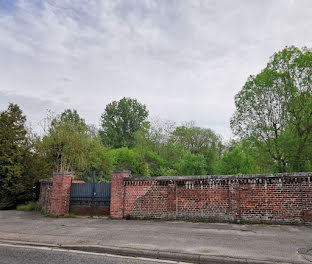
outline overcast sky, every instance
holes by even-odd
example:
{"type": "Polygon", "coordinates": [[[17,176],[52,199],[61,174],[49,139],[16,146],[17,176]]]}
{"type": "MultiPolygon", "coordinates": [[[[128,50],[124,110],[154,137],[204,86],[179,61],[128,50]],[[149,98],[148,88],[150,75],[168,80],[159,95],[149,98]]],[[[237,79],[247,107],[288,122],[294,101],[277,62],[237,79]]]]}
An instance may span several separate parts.
{"type": "Polygon", "coordinates": [[[265,66],[270,56],[287,45],[312,47],[312,0],[136,0],[111,1],[89,0],[0,0],[0,110],[4,110],[10,101],[19,104],[34,128],[38,130],[38,122],[45,117],[47,108],[59,113],[66,108],[75,108],[88,123],[99,124],[99,119],[107,103],[126,97],[136,98],[142,103],[146,104],[151,116],[172,120],[178,123],[193,120],[200,126],[211,128],[228,139],[231,135],[229,120],[234,111],[234,96],[242,87],[249,75],[259,73],[265,66]]]}

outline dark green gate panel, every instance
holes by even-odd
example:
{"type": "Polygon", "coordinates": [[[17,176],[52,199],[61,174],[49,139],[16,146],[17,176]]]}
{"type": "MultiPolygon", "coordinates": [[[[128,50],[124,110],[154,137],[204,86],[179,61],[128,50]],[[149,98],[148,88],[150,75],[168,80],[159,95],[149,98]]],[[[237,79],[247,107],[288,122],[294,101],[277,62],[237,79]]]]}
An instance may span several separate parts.
{"type": "Polygon", "coordinates": [[[71,185],[70,202],[70,208],[71,212],[82,215],[89,215],[94,213],[96,215],[105,215],[109,214],[110,201],[111,193],[111,183],[74,183],[71,185]]]}

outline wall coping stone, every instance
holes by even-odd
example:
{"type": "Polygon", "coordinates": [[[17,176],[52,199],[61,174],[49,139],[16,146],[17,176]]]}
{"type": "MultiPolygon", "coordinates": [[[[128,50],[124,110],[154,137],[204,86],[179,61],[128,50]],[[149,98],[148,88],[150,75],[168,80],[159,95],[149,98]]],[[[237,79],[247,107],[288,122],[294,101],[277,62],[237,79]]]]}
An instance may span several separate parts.
{"type": "Polygon", "coordinates": [[[132,174],[131,173],[131,171],[129,170],[116,170],[112,171],[112,174],[126,173],[132,174]]]}
{"type": "Polygon", "coordinates": [[[40,179],[39,182],[42,183],[53,183],[53,179],[52,178],[48,178],[46,179],[40,179]]]}
{"type": "Polygon", "coordinates": [[[71,172],[53,172],[53,176],[56,175],[69,175],[73,176],[73,173],[71,172]]]}
{"type": "Polygon", "coordinates": [[[286,173],[264,174],[251,174],[223,175],[205,175],[183,176],[163,176],[153,177],[145,178],[147,177],[133,178],[125,178],[122,180],[127,181],[161,181],[192,180],[224,180],[229,179],[233,180],[238,179],[258,179],[279,178],[291,178],[308,177],[312,177],[312,172],[300,172],[298,173],[286,173]]]}

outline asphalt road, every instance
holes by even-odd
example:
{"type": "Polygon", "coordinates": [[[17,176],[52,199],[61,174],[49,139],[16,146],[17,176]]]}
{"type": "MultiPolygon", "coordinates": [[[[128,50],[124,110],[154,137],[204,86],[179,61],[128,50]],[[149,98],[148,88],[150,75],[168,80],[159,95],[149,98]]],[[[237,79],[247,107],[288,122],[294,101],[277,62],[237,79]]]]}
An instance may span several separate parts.
{"type": "Polygon", "coordinates": [[[253,260],[263,263],[265,261],[272,263],[280,262],[285,263],[311,263],[299,251],[312,248],[312,226],[294,225],[243,225],[219,223],[195,223],[179,221],[157,221],[123,220],[79,218],[54,218],[44,217],[39,212],[0,211],[0,241],[10,241],[35,243],[66,246],[94,246],[124,250],[125,249],[141,251],[182,254],[188,255],[193,254],[205,257],[216,257],[224,259],[253,260]]]}
{"type": "Polygon", "coordinates": [[[114,264],[173,264],[178,262],[169,261],[151,260],[145,259],[141,259],[126,257],[112,256],[101,254],[88,253],[84,253],[69,251],[55,249],[43,248],[19,247],[20,246],[2,245],[0,243],[0,264],[47,264],[45,263],[54,264],[85,264],[89,263],[96,264],[107,264],[105,263],[114,264]]]}

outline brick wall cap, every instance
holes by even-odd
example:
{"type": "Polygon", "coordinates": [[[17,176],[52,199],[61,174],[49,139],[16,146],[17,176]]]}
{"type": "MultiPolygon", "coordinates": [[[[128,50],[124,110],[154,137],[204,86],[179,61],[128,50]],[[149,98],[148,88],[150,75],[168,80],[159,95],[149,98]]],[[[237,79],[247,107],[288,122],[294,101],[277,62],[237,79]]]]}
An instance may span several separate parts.
{"type": "Polygon", "coordinates": [[[53,176],[56,175],[69,175],[73,176],[73,173],[71,172],[53,172],[53,176]]]}
{"type": "Polygon", "coordinates": [[[52,183],[53,181],[53,179],[52,178],[49,178],[45,179],[40,179],[39,182],[42,183],[52,183]]]}
{"type": "Polygon", "coordinates": [[[129,170],[116,170],[111,172],[113,173],[111,174],[115,174],[126,173],[131,174],[131,171],[129,170]]]}
{"type": "Polygon", "coordinates": [[[312,172],[301,172],[299,173],[287,173],[265,174],[247,174],[241,175],[243,174],[231,175],[205,175],[183,176],[163,176],[153,177],[145,178],[147,177],[135,178],[125,178],[124,181],[159,181],[166,180],[164,181],[173,180],[221,180],[232,179],[230,180],[239,179],[263,179],[268,178],[266,179],[273,178],[287,178],[306,177],[310,177],[312,176],[312,172]]]}

